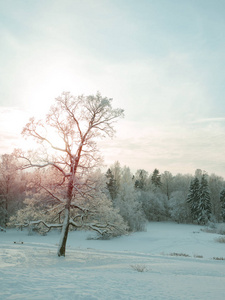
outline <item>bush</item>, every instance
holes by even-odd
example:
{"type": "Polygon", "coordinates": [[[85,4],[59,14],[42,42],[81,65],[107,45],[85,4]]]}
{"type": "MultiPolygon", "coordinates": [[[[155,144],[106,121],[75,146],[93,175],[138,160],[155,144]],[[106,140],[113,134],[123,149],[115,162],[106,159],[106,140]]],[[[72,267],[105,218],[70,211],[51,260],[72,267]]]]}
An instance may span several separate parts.
{"type": "Polygon", "coordinates": [[[224,235],[225,235],[225,224],[223,223],[221,224],[219,224],[216,232],[219,234],[224,235]]]}
{"type": "Polygon", "coordinates": [[[221,243],[225,243],[225,237],[220,237],[215,239],[217,243],[218,242],[221,243]]]}
{"type": "Polygon", "coordinates": [[[213,233],[223,235],[225,235],[225,223],[218,224],[213,222],[208,222],[208,226],[202,229],[200,229],[204,232],[213,233]]]}
{"type": "Polygon", "coordinates": [[[201,255],[196,255],[195,253],[194,257],[197,258],[203,258],[203,256],[201,255]]]}
{"type": "Polygon", "coordinates": [[[131,268],[138,272],[143,272],[148,271],[148,267],[146,265],[140,264],[134,264],[136,265],[131,265],[131,268]]]}
{"type": "Polygon", "coordinates": [[[183,253],[177,253],[173,252],[175,253],[170,253],[170,256],[177,256],[186,257],[190,257],[190,255],[183,253]]]}

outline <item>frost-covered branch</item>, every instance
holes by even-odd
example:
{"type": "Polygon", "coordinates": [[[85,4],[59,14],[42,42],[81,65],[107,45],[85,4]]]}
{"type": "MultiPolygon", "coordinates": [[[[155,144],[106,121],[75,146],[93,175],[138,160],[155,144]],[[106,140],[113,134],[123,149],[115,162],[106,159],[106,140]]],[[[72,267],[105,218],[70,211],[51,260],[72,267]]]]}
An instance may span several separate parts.
{"type": "Polygon", "coordinates": [[[42,220],[39,220],[35,221],[28,221],[22,224],[15,224],[15,226],[17,226],[21,228],[24,227],[29,227],[31,226],[43,224],[47,229],[48,227],[48,231],[47,232],[51,230],[53,228],[62,228],[62,225],[64,224],[49,224],[42,220]]]}
{"type": "Polygon", "coordinates": [[[46,188],[42,185],[40,183],[40,187],[46,191],[50,196],[51,194],[51,198],[52,197],[57,201],[61,203],[62,203],[66,202],[64,201],[53,194],[50,190],[46,188]]]}
{"type": "Polygon", "coordinates": [[[59,165],[54,162],[49,162],[51,161],[42,164],[38,163],[32,163],[31,159],[28,159],[30,158],[21,154],[20,154],[16,157],[22,159],[28,162],[19,167],[19,169],[23,170],[33,168],[38,168],[40,169],[45,168],[51,166],[52,166],[58,170],[66,177],[70,176],[70,173],[66,173],[59,165]]]}

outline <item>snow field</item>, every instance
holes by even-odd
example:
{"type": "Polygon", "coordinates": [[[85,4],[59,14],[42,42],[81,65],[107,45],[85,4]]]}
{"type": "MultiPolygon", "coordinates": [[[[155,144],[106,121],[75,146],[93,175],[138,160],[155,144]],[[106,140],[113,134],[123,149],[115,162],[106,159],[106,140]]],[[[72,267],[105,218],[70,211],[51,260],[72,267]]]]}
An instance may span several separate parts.
{"type": "Polygon", "coordinates": [[[57,257],[57,246],[60,235],[56,232],[51,232],[46,236],[33,235],[28,236],[26,231],[9,230],[5,233],[0,232],[0,299],[86,299],[166,299],[170,300],[193,299],[210,299],[220,300],[224,299],[225,289],[225,260],[214,260],[213,257],[225,257],[225,244],[216,243],[214,239],[220,235],[202,232],[200,226],[169,223],[149,223],[146,232],[134,233],[130,235],[109,240],[100,240],[86,239],[95,234],[87,232],[70,232],[68,241],[66,257],[57,257]],[[139,272],[131,266],[146,266],[145,272],[139,272]],[[204,257],[196,259],[195,255],[204,257]],[[175,252],[180,255],[173,256],[175,252]]]}

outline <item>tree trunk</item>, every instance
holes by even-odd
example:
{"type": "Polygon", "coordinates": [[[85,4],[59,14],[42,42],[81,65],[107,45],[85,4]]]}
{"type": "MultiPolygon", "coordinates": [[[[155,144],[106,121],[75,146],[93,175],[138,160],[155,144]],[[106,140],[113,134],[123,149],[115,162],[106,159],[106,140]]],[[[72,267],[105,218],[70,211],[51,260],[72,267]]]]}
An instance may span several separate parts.
{"type": "Polygon", "coordinates": [[[68,235],[69,225],[70,212],[69,208],[66,208],[65,211],[63,226],[62,228],[60,240],[58,250],[58,256],[65,256],[66,246],[67,239],[68,235]]]}
{"type": "Polygon", "coordinates": [[[58,250],[58,256],[65,256],[66,249],[66,245],[68,234],[69,229],[70,213],[70,207],[72,198],[73,184],[72,175],[71,177],[68,184],[67,197],[67,202],[65,208],[63,225],[61,233],[61,235],[58,250]]]}

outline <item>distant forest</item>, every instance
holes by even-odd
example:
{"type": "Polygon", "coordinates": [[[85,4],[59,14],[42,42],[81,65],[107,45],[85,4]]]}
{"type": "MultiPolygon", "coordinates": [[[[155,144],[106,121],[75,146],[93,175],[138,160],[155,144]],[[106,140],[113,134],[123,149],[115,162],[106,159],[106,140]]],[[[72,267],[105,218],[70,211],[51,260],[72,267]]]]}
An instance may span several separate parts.
{"type": "MultiPolygon", "coordinates": [[[[178,174],[174,175],[168,171],[161,173],[156,167],[150,175],[146,170],[140,169],[133,175],[128,166],[122,166],[117,160],[104,174],[99,168],[86,173],[85,178],[78,176],[76,185],[80,188],[73,195],[76,204],[70,209],[75,229],[80,228],[96,230],[100,235],[106,238],[123,234],[130,231],[143,231],[147,221],[165,221],[169,220],[181,223],[192,223],[204,225],[210,222],[225,222],[225,182],[223,178],[214,174],[209,175],[198,168],[194,176],[189,174],[178,174]],[[85,181],[85,189],[82,188],[85,181]]],[[[63,209],[60,200],[66,199],[64,181],[60,182],[60,172],[50,166],[46,168],[36,168],[28,171],[20,169],[20,161],[12,154],[1,155],[0,168],[0,224],[1,228],[14,227],[28,227],[30,232],[37,231],[42,234],[55,227],[59,227],[62,222],[61,217],[63,209]]]]}

